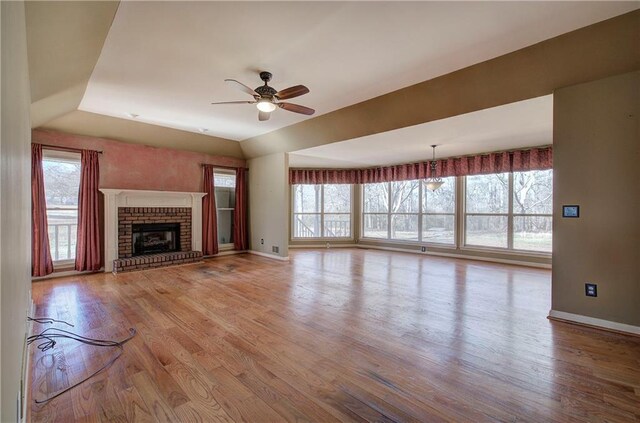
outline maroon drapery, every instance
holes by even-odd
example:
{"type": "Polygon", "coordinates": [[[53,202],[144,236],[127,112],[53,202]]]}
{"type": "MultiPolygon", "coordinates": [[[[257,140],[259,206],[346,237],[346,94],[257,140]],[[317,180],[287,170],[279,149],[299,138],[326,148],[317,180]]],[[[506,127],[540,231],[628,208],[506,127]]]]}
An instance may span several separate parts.
{"type": "Polygon", "coordinates": [[[44,276],[53,272],[53,262],[51,257],[48,233],[45,192],[44,187],[44,180],[42,162],[42,145],[38,144],[32,144],[31,148],[32,152],[31,157],[31,185],[32,207],[32,276],[44,276]]]}
{"type": "Polygon", "coordinates": [[[247,193],[246,168],[238,168],[236,171],[236,176],[235,199],[236,199],[234,215],[234,248],[237,250],[246,250],[248,246],[247,227],[247,193]]]}
{"type": "Polygon", "coordinates": [[[101,265],[100,237],[99,228],[99,165],[98,152],[89,150],[81,150],[81,166],[80,183],[78,201],[78,219],[75,266],[75,270],[80,271],[96,271],[100,269],[101,265]]]}
{"type": "Polygon", "coordinates": [[[553,160],[552,147],[543,147],[524,150],[498,152],[482,155],[470,156],[437,160],[436,175],[431,175],[430,161],[424,162],[374,168],[358,169],[290,169],[289,178],[290,184],[356,184],[411,180],[428,178],[433,176],[444,177],[523,171],[551,169],[553,160]]]}
{"type": "Polygon", "coordinates": [[[204,165],[204,191],[208,194],[203,197],[203,223],[202,227],[203,231],[202,242],[204,255],[213,255],[218,253],[217,217],[216,212],[215,190],[214,183],[214,173],[213,166],[208,165],[204,165]]]}

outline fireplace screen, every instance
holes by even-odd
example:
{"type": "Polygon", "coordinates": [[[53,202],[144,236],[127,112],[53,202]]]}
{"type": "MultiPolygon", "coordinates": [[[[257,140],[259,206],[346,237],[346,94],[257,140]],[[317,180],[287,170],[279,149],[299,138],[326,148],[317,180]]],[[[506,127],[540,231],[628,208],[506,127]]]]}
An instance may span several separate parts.
{"type": "Polygon", "coordinates": [[[132,245],[133,256],[137,256],[145,254],[151,254],[165,252],[179,251],[180,243],[179,237],[180,231],[180,223],[161,223],[159,224],[136,224],[132,225],[132,245]]]}

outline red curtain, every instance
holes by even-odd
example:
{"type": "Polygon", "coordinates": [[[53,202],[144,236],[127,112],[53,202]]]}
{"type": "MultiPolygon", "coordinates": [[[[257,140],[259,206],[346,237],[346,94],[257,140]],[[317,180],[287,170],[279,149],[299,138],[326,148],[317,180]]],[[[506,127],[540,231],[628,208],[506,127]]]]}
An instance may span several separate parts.
{"type": "Polygon", "coordinates": [[[247,192],[246,169],[242,168],[236,168],[236,178],[235,197],[236,199],[234,217],[234,248],[237,250],[246,250],[248,246],[247,227],[247,192]]]}
{"type": "Polygon", "coordinates": [[[445,177],[523,171],[552,169],[553,155],[552,147],[544,147],[525,150],[508,151],[489,154],[437,160],[436,175],[431,175],[430,162],[424,162],[374,168],[358,169],[291,169],[289,175],[289,184],[357,184],[422,179],[434,176],[445,177]]]}
{"type": "Polygon", "coordinates": [[[203,255],[213,255],[218,253],[217,219],[216,210],[214,179],[214,175],[213,166],[207,165],[203,166],[204,172],[204,191],[208,194],[203,197],[203,227],[203,255]]]}
{"type": "Polygon", "coordinates": [[[98,152],[89,150],[81,150],[81,170],[78,203],[78,217],[75,270],[80,271],[98,271],[101,267],[101,258],[99,224],[99,165],[98,152]]]}
{"type": "Polygon", "coordinates": [[[53,272],[53,262],[51,257],[48,233],[48,229],[46,207],[42,161],[42,145],[38,144],[32,144],[31,179],[32,211],[32,276],[38,277],[47,275],[53,272]]]}

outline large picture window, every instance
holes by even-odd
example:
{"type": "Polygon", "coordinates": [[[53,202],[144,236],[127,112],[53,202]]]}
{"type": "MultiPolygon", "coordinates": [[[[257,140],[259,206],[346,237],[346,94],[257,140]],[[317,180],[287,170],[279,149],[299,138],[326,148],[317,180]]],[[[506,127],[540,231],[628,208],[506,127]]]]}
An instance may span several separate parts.
{"type": "Polygon", "coordinates": [[[235,192],[236,178],[235,173],[229,173],[221,171],[214,171],[214,179],[217,219],[218,245],[222,248],[233,247],[234,220],[235,204],[236,203],[235,192]]]}
{"type": "Polygon", "coordinates": [[[292,215],[293,219],[292,238],[348,238],[352,236],[351,225],[351,208],[352,186],[348,184],[302,185],[292,186],[292,215]]]}
{"type": "Polygon", "coordinates": [[[552,226],[552,170],[521,172],[466,176],[465,203],[465,245],[545,252],[551,252],[552,226]]]}
{"type": "Polygon", "coordinates": [[[43,155],[43,168],[49,241],[51,254],[54,264],[62,264],[75,260],[78,216],[78,201],[81,167],[80,154],[48,150],[44,150],[43,155]]]}
{"type": "Polygon", "coordinates": [[[369,184],[363,184],[363,221],[362,225],[363,237],[370,238],[445,244],[455,244],[455,177],[444,178],[444,185],[434,192],[427,189],[424,181],[416,180],[369,184]]]}

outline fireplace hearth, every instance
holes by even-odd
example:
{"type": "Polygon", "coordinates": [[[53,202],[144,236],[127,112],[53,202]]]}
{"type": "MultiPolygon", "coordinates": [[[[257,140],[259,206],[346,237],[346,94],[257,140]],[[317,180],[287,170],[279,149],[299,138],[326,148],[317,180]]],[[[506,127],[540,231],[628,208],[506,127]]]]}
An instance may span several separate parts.
{"type": "Polygon", "coordinates": [[[137,256],[151,254],[180,251],[180,223],[152,223],[150,224],[132,224],[132,255],[137,256]]]}

